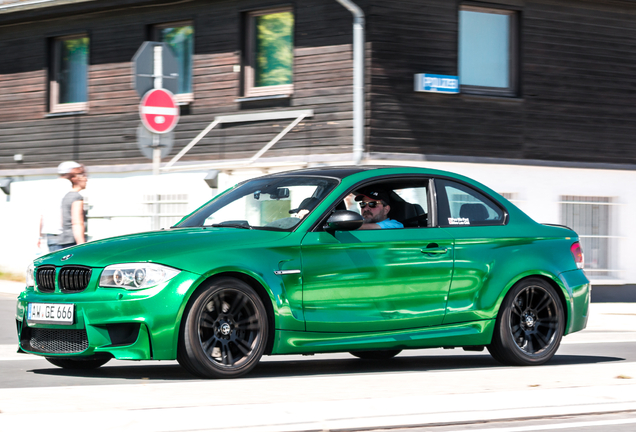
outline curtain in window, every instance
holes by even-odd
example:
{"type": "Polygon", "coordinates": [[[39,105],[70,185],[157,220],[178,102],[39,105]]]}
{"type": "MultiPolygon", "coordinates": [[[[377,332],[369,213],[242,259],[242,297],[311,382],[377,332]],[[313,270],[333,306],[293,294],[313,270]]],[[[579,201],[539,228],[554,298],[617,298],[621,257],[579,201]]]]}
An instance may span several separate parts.
{"type": "Polygon", "coordinates": [[[293,33],[294,17],[292,12],[279,12],[254,17],[255,33],[255,42],[254,83],[256,87],[288,84],[292,84],[293,48],[293,33]]]}
{"type": "Polygon", "coordinates": [[[171,48],[177,59],[179,76],[178,81],[178,93],[192,93],[192,68],[193,46],[193,41],[194,29],[192,25],[187,26],[169,27],[161,29],[161,41],[167,43],[171,48]]]}
{"type": "Polygon", "coordinates": [[[88,99],[88,61],[89,37],[82,37],[75,39],[63,39],[58,41],[60,57],[59,60],[59,68],[57,80],[59,87],[59,103],[65,103],[86,102],[88,99]]]}

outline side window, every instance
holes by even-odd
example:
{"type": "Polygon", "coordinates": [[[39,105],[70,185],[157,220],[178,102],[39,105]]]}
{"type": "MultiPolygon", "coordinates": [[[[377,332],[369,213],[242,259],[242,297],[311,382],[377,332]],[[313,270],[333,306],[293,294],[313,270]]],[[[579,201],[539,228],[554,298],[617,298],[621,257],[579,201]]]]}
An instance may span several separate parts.
{"type": "Polygon", "coordinates": [[[517,76],[518,72],[517,59],[518,46],[517,27],[518,13],[513,11],[467,6],[461,6],[459,13],[459,40],[458,55],[459,63],[458,68],[461,88],[461,92],[468,93],[507,96],[517,96],[517,76]]]}
{"type": "Polygon", "coordinates": [[[505,214],[501,208],[490,199],[479,192],[465,185],[447,180],[439,179],[435,181],[437,190],[438,212],[438,222],[440,226],[450,227],[459,226],[467,226],[502,225],[505,220],[505,214]]]}
{"type": "Polygon", "coordinates": [[[178,102],[186,103],[194,101],[192,80],[193,72],[194,36],[194,27],[191,22],[177,22],[154,26],[154,37],[157,42],[165,42],[172,50],[178,62],[178,93],[175,95],[178,102]]]}
{"type": "Polygon", "coordinates": [[[89,38],[85,35],[72,35],[53,39],[51,47],[50,102],[50,113],[59,113],[88,110],[88,76],[89,54],[89,38]]]}
{"type": "Polygon", "coordinates": [[[428,187],[422,186],[420,187],[412,187],[397,189],[393,190],[397,196],[403,200],[403,202],[396,200],[392,210],[396,219],[401,218],[405,227],[428,227],[428,187]]]}
{"type": "Polygon", "coordinates": [[[248,97],[275,95],[290,95],[293,91],[294,29],[294,16],[291,8],[278,8],[247,13],[247,20],[246,51],[244,73],[244,95],[248,97]]]}
{"type": "Polygon", "coordinates": [[[360,202],[355,201],[355,197],[359,194],[366,195],[372,199],[376,196],[371,194],[378,192],[377,199],[383,202],[387,199],[390,210],[388,214],[388,218],[400,222],[406,228],[426,227],[429,226],[428,215],[429,211],[428,198],[428,180],[417,179],[409,180],[383,182],[371,185],[367,185],[355,190],[344,199],[342,206],[335,209],[344,209],[344,205],[349,210],[363,213],[360,207],[360,202]]]}

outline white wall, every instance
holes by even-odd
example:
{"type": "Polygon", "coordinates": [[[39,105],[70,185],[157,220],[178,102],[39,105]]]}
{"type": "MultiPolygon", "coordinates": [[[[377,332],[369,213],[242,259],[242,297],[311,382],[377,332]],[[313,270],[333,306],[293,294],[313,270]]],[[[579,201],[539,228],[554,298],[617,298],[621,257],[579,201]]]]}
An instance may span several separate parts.
{"type": "MultiPolygon", "coordinates": [[[[214,196],[217,191],[209,188],[204,179],[206,172],[195,172],[166,174],[155,177],[145,172],[128,174],[105,173],[93,174],[88,171],[89,178],[86,190],[82,192],[90,208],[89,212],[88,235],[94,240],[123,234],[151,230],[151,218],[142,216],[147,212],[142,204],[143,196],[157,193],[166,194],[188,194],[188,205],[184,214],[193,210],[214,196]]],[[[47,247],[37,248],[41,210],[42,191],[47,190],[47,186],[56,176],[51,175],[46,178],[27,178],[12,183],[10,201],[7,202],[3,193],[0,198],[0,269],[16,273],[22,273],[32,259],[47,252],[47,247]]]]}
{"type": "Polygon", "coordinates": [[[618,270],[613,278],[598,278],[592,272],[588,272],[588,278],[599,284],[609,284],[636,283],[636,249],[631,246],[636,243],[636,224],[633,219],[636,214],[636,171],[545,167],[513,165],[479,164],[438,162],[425,162],[426,167],[454,172],[473,178],[500,193],[516,193],[516,199],[512,202],[538,222],[561,224],[561,197],[566,195],[611,197],[616,205],[612,205],[613,223],[611,235],[615,236],[612,268],[618,270]]]}
{"type": "MultiPolygon", "coordinates": [[[[445,170],[465,175],[483,183],[496,191],[515,194],[514,203],[538,222],[561,224],[560,201],[562,195],[597,196],[612,197],[616,205],[612,209],[615,221],[612,234],[616,236],[613,267],[619,270],[613,280],[605,279],[597,283],[636,283],[636,250],[630,246],[636,243],[636,225],[631,221],[636,213],[636,193],[632,190],[636,182],[636,171],[608,170],[446,162],[420,162],[391,160],[390,165],[410,165],[445,170]]],[[[217,190],[210,189],[204,181],[206,171],[165,174],[155,177],[148,172],[122,173],[101,172],[92,174],[89,170],[89,180],[86,192],[87,201],[90,205],[89,234],[95,239],[150,229],[150,218],[122,216],[143,214],[141,202],[144,194],[188,194],[188,212],[199,206],[216,194],[217,190]],[[109,219],[100,219],[99,216],[114,216],[109,219]]],[[[47,251],[37,248],[39,209],[39,191],[55,176],[23,178],[11,185],[11,199],[8,203],[4,194],[0,193],[0,269],[22,273],[31,259],[47,251]]],[[[219,190],[223,190],[243,180],[286,168],[270,167],[266,169],[236,170],[219,174],[219,190]]],[[[379,161],[370,161],[377,166],[379,161]]],[[[594,274],[587,275],[594,280],[594,274]]]]}

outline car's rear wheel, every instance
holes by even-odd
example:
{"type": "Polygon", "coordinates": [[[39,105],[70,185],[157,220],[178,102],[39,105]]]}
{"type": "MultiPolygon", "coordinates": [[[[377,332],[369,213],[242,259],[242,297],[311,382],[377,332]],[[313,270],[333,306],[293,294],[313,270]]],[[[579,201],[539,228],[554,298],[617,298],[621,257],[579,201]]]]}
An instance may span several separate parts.
{"type": "Polygon", "coordinates": [[[87,370],[96,369],[102,366],[108,362],[111,358],[103,358],[79,359],[57,358],[50,357],[46,357],[46,360],[50,363],[54,365],[65,369],[76,370],[87,370]]]}
{"type": "Polygon", "coordinates": [[[564,332],[565,320],[562,304],[553,287],[543,280],[536,278],[529,278],[521,281],[515,285],[505,297],[498,315],[492,341],[488,348],[491,355],[498,361],[507,365],[516,365],[520,366],[544,364],[552,358],[558,349],[564,332]]]}
{"type": "Polygon", "coordinates": [[[352,355],[361,359],[368,360],[387,360],[392,358],[399,354],[403,350],[381,350],[377,351],[356,351],[349,353],[352,355]]]}
{"type": "Polygon", "coordinates": [[[220,278],[211,282],[207,287],[194,294],[184,315],[177,358],[180,364],[192,374],[205,378],[231,378],[246,374],[258,363],[266,347],[268,330],[268,322],[266,310],[258,295],[248,284],[233,278],[220,278]]]}

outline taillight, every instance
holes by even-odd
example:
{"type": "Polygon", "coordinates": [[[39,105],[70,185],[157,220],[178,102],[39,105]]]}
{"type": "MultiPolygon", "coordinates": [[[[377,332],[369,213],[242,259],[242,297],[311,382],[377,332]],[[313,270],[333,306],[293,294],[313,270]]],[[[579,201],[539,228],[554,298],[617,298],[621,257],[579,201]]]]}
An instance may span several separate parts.
{"type": "Polygon", "coordinates": [[[583,251],[579,242],[578,241],[572,244],[570,249],[577,267],[577,268],[582,269],[584,268],[584,258],[583,251]]]}

